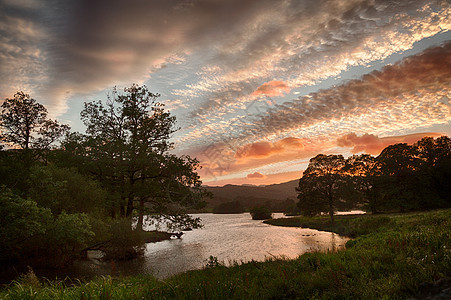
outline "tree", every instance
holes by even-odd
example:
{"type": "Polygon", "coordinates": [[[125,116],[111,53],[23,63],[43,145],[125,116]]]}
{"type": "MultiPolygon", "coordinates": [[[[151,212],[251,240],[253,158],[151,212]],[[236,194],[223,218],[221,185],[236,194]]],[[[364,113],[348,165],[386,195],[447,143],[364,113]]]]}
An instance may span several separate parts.
{"type": "Polygon", "coordinates": [[[419,203],[423,197],[431,197],[432,195],[425,194],[427,182],[427,178],[419,177],[419,171],[422,163],[418,156],[418,150],[411,145],[403,143],[387,146],[377,158],[376,173],[378,177],[378,183],[381,191],[384,198],[385,210],[402,211],[412,210],[420,208],[419,203]]]}
{"type": "MultiPolygon", "coordinates": [[[[199,177],[195,171],[199,166],[197,161],[187,156],[178,157],[167,152],[173,147],[169,139],[176,130],[174,117],[164,110],[164,105],[157,102],[158,94],[151,93],[145,86],[132,85],[124,90],[124,95],[114,89],[104,105],[101,101],[86,103],[81,115],[82,120],[87,127],[87,135],[83,136],[79,134],[73,135],[62,145],[67,150],[71,150],[73,155],[77,156],[86,170],[93,174],[111,194],[117,195],[119,214],[125,217],[131,217],[134,210],[138,207],[139,215],[139,224],[143,224],[143,215],[145,211],[152,213],[159,219],[163,215],[169,220],[181,221],[179,216],[183,214],[183,208],[199,205],[204,194],[199,177]]],[[[116,215],[116,208],[111,208],[112,215],[116,215]]],[[[186,214],[184,220],[190,219],[186,214]]]]}
{"type": "Polygon", "coordinates": [[[326,155],[320,154],[310,159],[308,167],[299,181],[299,185],[297,189],[299,198],[298,206],[302,214],[307,215],[314,215],[323,212],[327,212],[331,218],[331,222],[334,222],[334,213],[339,209],[345,209],[351,207],[350,201],[346,201],[346,193],[351,190],[348,185],[347,178],[344,173],[343,169],[346,163],[345,158],[341,155],[326,155]]]}
{"type": "Polygon", "coordinates": [[[47,111],[45,107],[27,94],[19,90],[14,96],[14,98],[5,100],[1,106],[2,110],[0,121],[4,131],[0,136],[2,142],[21,149],[25,150],[25,157],[29,165],[31,159],[29,149],[34,148],[45,151],[50,149],[51,145],[69,131],[70,126],[60,124],[56,121],[47,118],[47,111]]]}
{"type": "Polygon", "coordinates": [[[33,133],[37,133],[37,131],[47,118],[47,111],[44,106],[36,102],[36,100],[32,98],[27,94],[21,91],[16,93],[12,99],[6,99],[1,106],[2,108],[1,122],[2,126],[6,131],[1,137],[3,142],[11,143],[20,147],[20,148],[28,150],[33,141],[33,133]]]}
{"type": "Polygon", "coordinates": [[[272,214],[270,210],[270,209],[265,206],[256,206],[250,210],[250,214],[251,214],[253,220],[263,220],[270,219],[272,218],[272,214]]]}
{"type": "Polygon", "coordinates": [[[355,199],[358,204],[363,205],[364,208],[374,213],[380,213],[383,209],[382,201],[378,187],[378,178],[376,174],[376,158],[367,154],[362,154],[360,155],[355,155],[351,156],[346,159],[346,164],[343,169],[343,172],[349,177],[349,184],[351,184],[355,191],[353,195],[358,198],[355,199]]]}
{"type": "Polygon", "coordinates": [[[419,176],[425,180],[427,190],[436,192],[436,197],[430,197],[427,199],[422,199],[419,205],[423,208],[430,208],[447,207],[451,205],[451,139],[446,136],[442,136],[435,139],[431,137],[425,137],[413,145],[417,152],[419,160],[420,158],[419,176]]]}

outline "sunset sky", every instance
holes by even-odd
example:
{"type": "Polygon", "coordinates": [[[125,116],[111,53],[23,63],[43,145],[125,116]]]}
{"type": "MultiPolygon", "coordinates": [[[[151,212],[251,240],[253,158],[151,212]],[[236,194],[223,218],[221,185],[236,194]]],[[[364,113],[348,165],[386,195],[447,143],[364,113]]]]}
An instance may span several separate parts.
{"type": "Polygon", "coordinates": [[[338,153],[348,156],[354,153],[368,153],[376,155],[387,145],[400,142],[412,143],[425,136],[451,135],[451,6],[449,1],[319,0],[188,0],[184,1],[108,0],[75,0],[71,1],[41,0],[0,0],[0,99],[11,98],[17,90],[23,90],[48,108],[51,116],[71,126],[74,131],[85,131],[79,115],[85,101],[106,100],[107,93],[115,86],[122,88],[135,83],[147,85],[152,92],[161,94],[160,100],[177,118],[177,125],[181,128],[173,137],[175,154],[188,154],[199,159],[203,168],[199,172],[206,185],[278,183],[299,178],[309,159],[319,153],[338,153]]]}

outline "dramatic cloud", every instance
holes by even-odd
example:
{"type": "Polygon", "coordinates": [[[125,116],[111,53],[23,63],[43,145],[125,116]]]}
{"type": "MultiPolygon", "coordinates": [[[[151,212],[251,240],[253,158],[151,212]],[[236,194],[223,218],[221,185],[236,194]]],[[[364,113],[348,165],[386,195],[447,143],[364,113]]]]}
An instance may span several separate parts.
{"type": "Polygon", "coordinates": [[[291,138],[286,138],[274,143],[270,142],[258,142],[250,144],[245,145],[237,149],[235,156],[235,158],[239,159],[246,158],[263,158],[286,151],[299,151],[303,150],[303,145],[301,139],[294,138],[290,137],[291,138]]]}
{"type": "Polygon", "coordinates": [[[150,74],[174,61],[174,57],[203,58],[202,64],[196,65],[205,72],[174,90],[175,96],[190,95],[202,102],[191,114],[201,117],[209,113],[222,111],[217,108],[228,104],[232,108],[246,101],[252,101],[250,95],[261,87],[265,95],[272,91],[274,96],[289,91],[285,86],[264,92],[265,85],[274,78],[289,77],[285,84],[291,88],[311,84],[318,80],[337,75],[350,66],[364,64],[410,48],[414,42],[449,28],[449,8],[441,1],[425,0],[395,1],[387,3],[381,0],[276,1],[268,0],[179,0],[157,1],[132,0],[62,1],[43,0],[3,1],[0,18],[3,42],[0,46],[3,67],[8,60],[11,64],[2,70],[2,78],[18,87],[45,94],[56,102],[66,100],[68,93],[74,95],[103,90],[117,84],[121,85],[148,80],[150,74]],[[24,66],[28,72],[13,70],[12,65],[24,66]]]}
{"type": "Polygon", "coordinates": [[[451,114],[450,89],[451,7],[447,1],[437,0],[332,0],[310,1],[286,0],[130,0],[66,1],[44,0],[0,0],[0,98],[10,97],[18,90],[23,90],[47,106],[51,114],[69,119],[77,130],[84,130],[78,118],[82,101],[96,100],[114,86],[122,87],[134,83],[145,84],[162,95],[161,99],[176,116],[181,130],[173,136],[177,153],[187,153],[199,158],[204,166],[202,178],[237,176],[246,179],[247,174],[259,172],[272,179],[270,169],[281,168],[280,163],[291,162],[298,168],[308,156],[337,147],[337,138],[353,132],[356,137],[348,136],[349,148],[377,151],[377,144],[372,136],[395,136],[424,131],[441,131],[434,127],[449,124],[451,114]],[[418,54],[432,44],[436,47],[418,54]]]}
{"type": "MultiPolygon", "coordinates": [[[[226,163],[221,164],[222,168],[214,169],[215,176],[221,176],[284,161],[309,158],[319,153],[327,152],[337,146],[337,137],[348,135],[339,140],[338,146],[353,148],[353,152],[365,151],[374,155],[389,144],[400,142],[412,143],[429,133],[390,138],[379,138],[375,135],[391,136],[393,131],[425,127],[435,124],[445,124],[451,119],[449,99],[451,76],[449,65],[451,54],[451,41],[440,47],[436,47],[364,76],[358,80],[352,80],[342,85],[312,93],[304,97],[276,106],[247,123],[240,123],[241,134],[231,139],[233,128],[220,129],[230,135],[223,135],[218,157],[226,163]],[[273,141],[263,140],[279,136],[290,134],[290,138],[273,141]],[[374,133],[365,135],[365,131],[374,133]],[[347,135],[350,131],[356,133],[347,135]]],[[[202,162],[203,155],[198,155],[202,162]]]]}
{"type": "Polygon", "coordinates": [[[258,172],[253,172],[255,173],[248,174],[246,177],[249,179],[262,179],[266,177],[266,176],[258,172]]]}
{"type": "Polygon", "coordinates": [[[265,83],[257,88],[252,94],[254,96],[265,95],[271,97],[281,96],[285,93],[289,93],[290,89],[283,81],[272,81],[265,83]]]}
{"type": "Polygon", "coordinates": [[[382,150],[386,147],[393,144],[399,143],[403,143],[412,144],[424,137],[437,137],[442,135],[439,133],[420,133],[401,136],[388,137],[380,138],[375,135],[371,134],[365,134],[361,136],[357,136],[355,133],[351,133],[342,137],[337,140],[337,145],[341,147],[347,147],[352,148],[353,153],[365,152],[366,153],[375,155],[379,155],[382,150]]]}
{"type": "Polygon", "coordinates": [[[434,124],[446,123],[450,118],[448,101],[451,88],[451,41],[440,47],[429,49],[418,55],[409,57],[398,63],[385,67],[380,71],[374,71],[358,80],[352,80],[342,85],[328,89],[319,91],[281,105],[277,105],[254,121],[248,128],[244,128],[243,132],[264,132],[267,136],[279,132],[302,134],[303,136],[318,133],[321,127],[332,133],[339,133],[355,127],[372,132],[388,132],[392,130],[410,128],[414,126],[430,126],[434,124]]]}

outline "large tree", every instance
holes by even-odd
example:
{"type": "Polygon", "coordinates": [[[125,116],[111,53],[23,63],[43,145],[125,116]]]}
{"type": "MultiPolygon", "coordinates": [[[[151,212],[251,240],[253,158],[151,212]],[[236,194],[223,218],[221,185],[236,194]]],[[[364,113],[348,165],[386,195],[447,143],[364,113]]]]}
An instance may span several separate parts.
{"type": "Polygon", "coordinates": [[[353,190],[349,188],[347,177],[343,170],[347,162],[342,155],[326,155],[320,154],[310,159],[308,167],[299,181],[299,185],[297,189],[299,201],[298,206],[302,214],[313,215],[324,212],[329,214],[332,222],[334,222],[334,215],[337,210],[350,208],[351,205],[347,194],[353,190]]]}
{"type": "Polygon", "coordinates": [[[176,131],[175,124],[175,117],[171,116],[157,100],[160,95],[149,92],[146,86],[133,85],[120,94],[115,88],[104,105],[101,101],[86,103],[81,115],[82,119],[87,128],[86,135],[73,134],[63,145],[66,150],[70,150],[84,161],[85,169],[95,176],[112,194],[117,195],[117,207],[112,207],[111,211],[113,215],[119,210],[120,216],[131,217],[134,210],[138,207],[139,215],[139,226],[143,221],[143,215],[145,211],[158,218],[163,216],[167,220],[182,223],[190,220],[182,208],[199,205],[204,194],[199,177],[195,171],[199,167],[197,161],[187,156],[179,157],[168,153],[172,146],[169,140],[172,134],[176,131]]]}

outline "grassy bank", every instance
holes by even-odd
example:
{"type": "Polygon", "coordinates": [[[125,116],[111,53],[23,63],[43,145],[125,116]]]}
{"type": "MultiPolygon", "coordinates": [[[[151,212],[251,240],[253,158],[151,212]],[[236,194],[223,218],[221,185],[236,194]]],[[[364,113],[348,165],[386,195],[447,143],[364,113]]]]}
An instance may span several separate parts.
{"type": "Polygon", "coordinates": [[[335,220],[333,224],[328,215],[315,217],[307,217],[299,216],[287,218],[271,219],[264,221],[264,223],[277,226],[294,227],[308,228],[337,233],[337,234],[354,238],[355,237],[377,232],[389,230],[392,225],[401,226],[401,222],[395,222],[399,219],[406,220],[411,216],[414,223],[418,214],[414,213],[412,214],[373,215],[364,215],[360,214],[354,215],[338,215],[334,217],[335,220]]]}
{"type": "MultiPolygon", "coordinates": [[[[451,276],[451,259],[450,225],[451,209],[431,212],[400,215],[372,216],[348,216],[338,217],[331,230],[357,237],[347,243],[347,250],[334,253],[310,253],[293,260],[269,260],[265,262],[252,262],[230,267],[218,266],[185,273],[160,281],[148,276],[143,276],[124,278],[104,278],[86,283],[72,285],[62,282],[39,282],[31,275],[0,290],[0,298],[5,299],[176,299],[285,299],[290,298],[313,299],[391,299],[415,297],[421,294],[420,284],[451,276]]],[[[301,224],[320,229],[331,228],[326,218],[306,219],[298,217],[281,221],[275,220],[271,222],[283,222],[284,226],[301,224]]]]}

